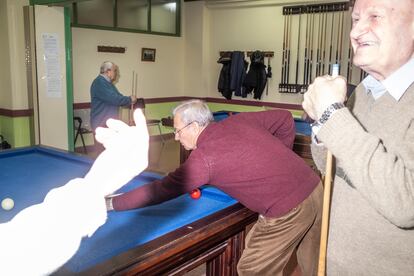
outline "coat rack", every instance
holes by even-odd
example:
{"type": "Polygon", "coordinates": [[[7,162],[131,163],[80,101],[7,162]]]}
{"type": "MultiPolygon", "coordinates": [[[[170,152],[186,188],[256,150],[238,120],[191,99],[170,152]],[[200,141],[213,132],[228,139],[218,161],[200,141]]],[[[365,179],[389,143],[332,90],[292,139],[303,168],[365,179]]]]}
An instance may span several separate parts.
{"type": "MultiPolygon", "coordinates": [[[[231,53],[235,51],[221,51],[219,53],[221,58],[222,57],[230,57],[231,53]]],[[[264,53],[265,58],[266,57],[274,57],[274,52],[272,51],[262,51],[260,52],[264,53]]],[[[244,53],[248,56],[246,57],[250,57],[250,55],[255,51],[240,51],[242,52],[246,52],[244,53]]]]}

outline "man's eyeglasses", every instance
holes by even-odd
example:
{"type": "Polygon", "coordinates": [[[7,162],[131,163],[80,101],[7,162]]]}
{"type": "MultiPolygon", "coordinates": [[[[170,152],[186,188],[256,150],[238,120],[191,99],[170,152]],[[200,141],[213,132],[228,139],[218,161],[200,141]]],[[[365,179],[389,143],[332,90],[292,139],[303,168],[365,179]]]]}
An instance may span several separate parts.
{"type": "Polygon", "coordinates": [[[174,129],[174,135],[180,134],[180,132],[193,123],[194,123],[194,121],[189,123],[183,127],[179,129],[174,129]]]}

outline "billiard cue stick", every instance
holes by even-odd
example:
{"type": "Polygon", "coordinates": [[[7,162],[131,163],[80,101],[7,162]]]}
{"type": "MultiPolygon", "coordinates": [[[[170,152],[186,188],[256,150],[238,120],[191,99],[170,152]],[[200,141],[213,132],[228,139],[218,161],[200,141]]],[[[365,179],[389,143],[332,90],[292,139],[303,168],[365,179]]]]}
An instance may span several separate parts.
{"type": "Polygon", "coordinates": [[[285,67],[286,63],[287,41],[286,36],[287,38],[287,17],[286,13],[287,9],[285,8],[283,8],[284,26],[283,44],[282,57],[281,76],[281,83],[284,83],[284,81],[285,67]]]}
{"type": "MultiPolygon", "coordinates": [[[[320,249],[319,253],[318,276],[326,276],[326,265],[327,245],[329,225],[329,218],[330,204],[332,181],[333,157],[332,153],[328,150],[326,158],[326,163],[324,183],[323,206],[321,228],[320,249]]],[[[337,76],[339,73],[339,64],[332,64],[332,76],[337,76]]]]}
{"type": "Polygon", "coordinates": [[[305,38],[305,45],[304,54],[304,58],[303,67],[304,65],[303,74],[303,83],[302,81],[303,86],[301,87],[304,87],[307,83],[307,70],[308,56],[308,52],[309,46],[308,48],[309,40],[309,8],[306,8],[305,12],[306,14],[306,19],[305,38]]]}
{"type": "MultiPolygon", "coordinates": [[[[135,86],[134,95],[137,100],[138,88],[138,74],[136,71],[135,76],[135,86]]],[[[133,107],[132,115],[132,119],[134,119],[133,117],[134,109],[133,107]]],[[[133,123],[134,124],[135,124],[134,120],[133,123]]]]}
{"type": "Polygon", "coordinates": [[[324,13],[324,21],[323,36],[322,41],[323,39],[323,47],[322,64],[322,75],[326,74],[325,73],[326,55],[326,45],[327,27],[328,26],[327,23],[329,9],[330,8],[326,7],[326,11],[324,13]]]}
{"type": "MultiPolygon", "coordinates": [[[[314,45],[314,40],[315,22],[315,13],[312,13],[312,18],[311,16],[312,22],[311,33],[310,38],[311,36],[310,57],[309,72],[308,81],[308,85],[311,83],[312,79],[312,75],[314,59],[314,53],[313,55],[314,45]]],[[[314,12],[314,10],[311,11],[314,12]]]]}
{"type": "MultiPolygon", "coordinates": [[[[133,125],[133,118],[134,106],[134,102],[133,104],[131,100],[131,103],[129,113],[129,125],[133,125]]],[[[135,83],[135,71],[133,71],[132,74],[132,88],[131,95],[135,95],[134,85],[135,83]]]]}
{"type": "Polygon", "coordinates": [[[318,30],[317,43],[316,56],[315,71],[315,75],[316,77],[320,75],[320,58],[321,40],[321,30],[322,32],[321,25],[321,19],[322,9],[320,5],[318,8],[318,30]]]}
{"type": "MultiPolygon", "coordinates": [[[[339,43],[339,51],[338,64],[341,64],[342,62],[343,40],[343,35],[344,17],[344,11],[341,11],[340,14],[341,21],[340,24],[339,43]]],[[[342,8],[344,7],[342,4],[342,8]]]]}
{"type": "MultiPolygon", "coordinates": [[[[289,83],[290,65],[291,47],[291,40],[292,36],[291,32],[292,24],[292,12],[293,12],[292,8],[289,8],[288,11],[288,32],[287,49],[288,47],[287,56],[287,66],[285,80],[286,80],[285,83],[287,84],[289,83]]],[[[289,92],[288,89],[285,91],[289,92]]]]}
{"type": "Polygon", "coordinates": [[[297,44],[296,59],[297,57],[296,62],[295,79],[295,84],[298,85],[299,77],[299,67],[300,49],[301,39],[300,41],[301,35],[301,17],[302,19],[301,12],[303,11],[299,11],[299,15],[298,32],[297,44]]]}
{"type": "Polygon", "coordinates": [[[329,224],[329,215],[330,201],[331,191],[332,169],[333,157],[331,152],[328,149],[326,160],[326,169],[324,181],[323,209],[322,213],[321,234],[318,271],[318,276],[325,276],[326,262],[327,243],[329,224]]]}
{"type": "Polygon", "coordinates": [[[330,35],[329,59],[328,65],[329,63],[328,72],[331,72],[332,54],[333,45],[333,41],[334,31],[333,33],[334,27],[335,17],[335,13],[333,12],[331,16],[331,22],[330,26],[331,30],[330,35]]]}

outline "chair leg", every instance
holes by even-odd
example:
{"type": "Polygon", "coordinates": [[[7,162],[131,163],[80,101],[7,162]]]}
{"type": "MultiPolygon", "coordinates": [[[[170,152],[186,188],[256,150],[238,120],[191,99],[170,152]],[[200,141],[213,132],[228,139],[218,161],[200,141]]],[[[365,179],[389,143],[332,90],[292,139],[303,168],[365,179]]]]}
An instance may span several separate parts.
{"type": "Polygon", "coordinates": [[[80,135],[83,147],[85,155],[86,153],[87,155],[87,151],[85,143],[84,138],[82,133],[80,133],[80,135]]]}
{"type": "Polygon", "coordinates": [[[74,140],[74,148],[76,148],[76,144],[78,137],[80,133],[79,130],[76,130],[76,134],[74,140]]]}
{"type": "Polygon", "coordinates": [[[161,139],[163,145],[165,142],[165,141],[163,137],[160,125],[160,123],[157,124],[161,139]]]}

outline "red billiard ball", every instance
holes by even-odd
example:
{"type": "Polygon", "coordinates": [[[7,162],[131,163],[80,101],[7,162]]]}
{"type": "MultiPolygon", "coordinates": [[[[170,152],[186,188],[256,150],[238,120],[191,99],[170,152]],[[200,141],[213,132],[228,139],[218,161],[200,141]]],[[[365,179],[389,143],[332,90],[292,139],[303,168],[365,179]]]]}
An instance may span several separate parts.
{"type": "Polygon", "coordinates": [[[199,199],[201,195],[201,190],[199,189],[195,189],[191,191],[190,195],[192,199],[199,199]]]}

